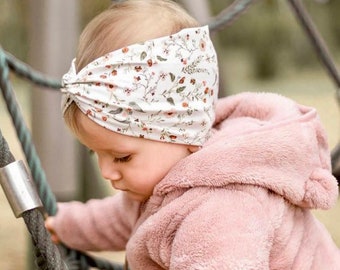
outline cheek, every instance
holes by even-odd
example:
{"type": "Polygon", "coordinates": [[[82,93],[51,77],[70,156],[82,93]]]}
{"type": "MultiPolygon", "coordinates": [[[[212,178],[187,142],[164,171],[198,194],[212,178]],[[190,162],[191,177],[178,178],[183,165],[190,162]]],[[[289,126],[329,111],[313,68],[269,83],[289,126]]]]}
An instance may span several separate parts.
{"type": "Polygon", "coordinates": [[[148,182],[149,185],[155,185],[159,183],[168,173],[173,166],[175,164],[168,162],[169,163],[163,162],[154,162],[154,163],[150,165],[146,168],[146,167],[143,168],[144,174],[143,176],[142,176],[145,182],[148,182]]]}
{"type": "Polygon", "coordinates": [[[130,165],[128,170],[124,171],[124,178],[125,180],[129,179],[129,183],[131,188],[142,191],[148,192],[152,192],[153,188],[164,178],[177,162],[187,156],[187,152],[180,153],[180,155],[169,155],[169,153],[163,151],[163,153],[158,152],[153,152],[153,154],[140,156],[135,158],[130,165]]]}
{"type": "Polygon", "coordinates": [[[161,181],[166,174],[163,169],[165,167],[159,166],[152,166],[148,165],[148,166],[144,164],[144,166],[136,167],[132,166],[130,170],[125,172],[124,179],[129,182],[129,186],[133,189],[142,193],[151,195],[152,192],[154,187],[161,181]]]}
{"type": "Polygon", "coordinates": [[[155,185],[160,181],[162,180],[165,175],[162,170],[158,170],[160,169],[154,167],[150,168],[143,167],[143,168],[139,170],[139,173],[134,175],[135,181],[138,185],[146,187],[154,186],[155,185]]]}

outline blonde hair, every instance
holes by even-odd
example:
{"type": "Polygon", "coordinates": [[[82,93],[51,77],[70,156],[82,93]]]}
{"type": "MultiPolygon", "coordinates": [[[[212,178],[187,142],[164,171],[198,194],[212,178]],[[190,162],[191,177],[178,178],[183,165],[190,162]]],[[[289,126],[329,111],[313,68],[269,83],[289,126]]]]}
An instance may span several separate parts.
{"type": "MultiPolygon", "coordinates": [[[[183,8],[173,1],[167,0],[126,0],[121,2],[113,4],[106,10],[95,17],[85,28],[80,36],[76,60],[76,70],[78,71],[97,58],[117,49],[136,43],[156,38],[173,34],[185,28],[197,27],[200,24],[183,9],[183,8]]],[[[68,108],[64,115],[65,122],[70,127],[72,131],[77,132],[76,119],[76,113],[79,111],[74,101],[68,108]]]]}

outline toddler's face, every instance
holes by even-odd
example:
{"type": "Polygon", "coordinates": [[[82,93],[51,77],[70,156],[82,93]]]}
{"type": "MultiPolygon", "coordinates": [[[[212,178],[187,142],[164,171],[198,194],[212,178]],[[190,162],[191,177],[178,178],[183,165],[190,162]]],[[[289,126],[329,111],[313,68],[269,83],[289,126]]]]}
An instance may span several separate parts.
{"type": "Polygon", "coordinates": [[[130,198],[139,201],[143,201],[149,198],[152,194],[154,188],[160,181],[177,162],[187,156],[191,153],[186,145],[167,143],[149,140],[120,134],[111,131],[95,123],[82,113],[78,112],[77,117],[77,124],[78,128],[77,136],[81,143],[82,143],[97,154],[99,166],[102,175],[105,179],[109,180],[114,188],[126,192],[130,198]]]}

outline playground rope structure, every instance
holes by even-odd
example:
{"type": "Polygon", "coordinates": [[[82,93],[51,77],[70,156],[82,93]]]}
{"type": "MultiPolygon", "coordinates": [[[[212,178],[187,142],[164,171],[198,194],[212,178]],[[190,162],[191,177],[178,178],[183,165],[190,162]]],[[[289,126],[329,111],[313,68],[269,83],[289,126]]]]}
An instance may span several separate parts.
{"type": "MultiPolygon", "coordinates": [[[[40,269],[47,270],[52,270],[56,269],[65,270],[86,270],[93,266],[98,269],[117,270],[125,269],[123,265],[105,260],[101,258],[96,258],[85,253],[68,248],[62,245],[57,246],[53,244],[47,231],[44,225],[44,214],[52,216],[56,214],[57,210],[57,202],[55,197],[49,186],[39,158],[34,145],[28,128],[25,122],[16,100],[9,78],[10,70],[17,75],[24,78],[37,85],[53,89],[60,89],[61,85],[59,81],[49,78],[43,74],[32,69],[31,67],[20,61],[0,47],[0,88],[20,142],[28,165],[39,195],[43,203],[45,214],[39,209],[29,210],[23,213],[22,216],[29,231],[35,248],[36,264],[40,269]]],[[[335,83],[337,89],[338,101],[340,98],[339,90],[340,88],[340,77],[335,64],[327,49],[326,45],[323,41],[307,12],[305,10],[300,0],[287,0],[290,4],[298,20],[302,26],[310,40],[324,66],[335,83]]],[[[232,4],[210,21],[209,28],[212,33],[217,31],[231,24],[247,10],[250,6],[259,0],[235,0],[232,4]]],[[[4,167],[9,164],[15,161],[6,141],[0,130],[0,168],[4,167]]],[[[331,160],[338,160],[340,156],[340,150],[335,150],[331,160]]]]}

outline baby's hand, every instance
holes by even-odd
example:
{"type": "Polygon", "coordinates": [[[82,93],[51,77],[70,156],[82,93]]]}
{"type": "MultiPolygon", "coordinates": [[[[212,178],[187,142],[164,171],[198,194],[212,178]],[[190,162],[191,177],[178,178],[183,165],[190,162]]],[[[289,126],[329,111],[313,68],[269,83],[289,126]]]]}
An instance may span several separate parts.
{"type": "Polygon", "coordinates": [[[45,225],[46,229],[50,232],[51,236],[51,240],[56,244],[59,244],[61,242],[56,233],[54,230],[54,225],[53,227],[54,223],[53,225],[54,221],[54,218],[52,217],[47,217],[45,221],[45,225]]]}

